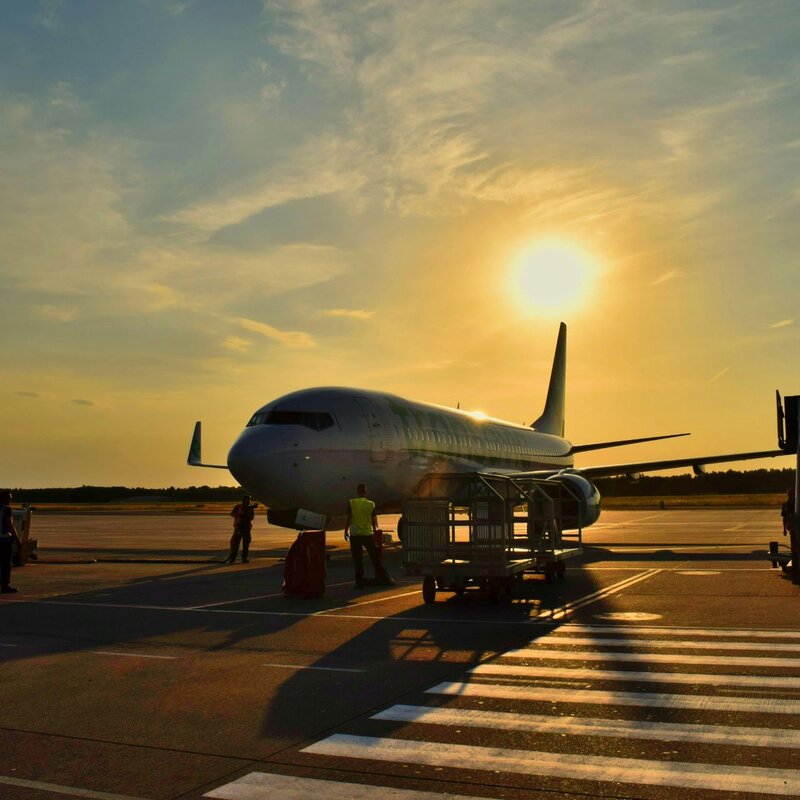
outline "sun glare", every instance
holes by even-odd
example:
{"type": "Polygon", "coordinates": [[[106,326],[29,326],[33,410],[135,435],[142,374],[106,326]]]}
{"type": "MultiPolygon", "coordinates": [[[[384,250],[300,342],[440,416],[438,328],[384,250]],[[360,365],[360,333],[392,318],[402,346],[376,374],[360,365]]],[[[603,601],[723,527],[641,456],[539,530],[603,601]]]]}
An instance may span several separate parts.
{"type": "Polygon", "coordinates": [[[556,240],[547,240],[538,242],[523,249],[514,260],[511,272],[511,290],[520,305],[530,313],[545,315],[559,315],[577,309],[586,298],[597,267],[593,258],[580,248],[568,242],[556,240]]]}

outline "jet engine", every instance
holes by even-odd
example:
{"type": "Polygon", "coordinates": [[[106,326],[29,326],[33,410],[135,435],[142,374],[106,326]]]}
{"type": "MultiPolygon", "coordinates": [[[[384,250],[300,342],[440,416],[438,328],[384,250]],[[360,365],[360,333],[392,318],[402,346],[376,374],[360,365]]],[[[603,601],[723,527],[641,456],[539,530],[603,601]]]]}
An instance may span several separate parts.
{"type": "Polygon", "coordinates": [[[575,472],[564,470],[548,478],[547,481],[561,483],[572,495],[565,493],[562,505],[562,529],[566,530],[589,526],[598,520],[601,510],[601,497],[597,487],[586,478],[575,472]],[[575,501],[571,495],[575,496],[575,501]]]}

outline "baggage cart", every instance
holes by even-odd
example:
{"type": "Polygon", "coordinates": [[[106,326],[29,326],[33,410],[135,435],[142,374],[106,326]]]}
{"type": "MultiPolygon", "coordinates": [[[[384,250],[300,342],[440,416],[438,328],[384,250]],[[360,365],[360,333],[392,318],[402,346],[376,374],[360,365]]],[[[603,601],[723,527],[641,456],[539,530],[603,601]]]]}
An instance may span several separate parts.
{"type": "Polygon", "coordinates": [[[403,562],[406,575],[423,576],[423,598],[426,603],[434,603],[437,592],[449,590],[461,596],[470,586],[487,590],[493,601],[511,597],[517,584],[528,573],[544,573],[547,583],[565,576],[566,561],[582,553],[581,501],[564,483],[535,478],[482,473],[434,473],[423,478],[415,493],[402,507],[403,562]],[[579,519],[577,531],[563,532],[561,523],[569,503],[571,517],[579,519]]]}

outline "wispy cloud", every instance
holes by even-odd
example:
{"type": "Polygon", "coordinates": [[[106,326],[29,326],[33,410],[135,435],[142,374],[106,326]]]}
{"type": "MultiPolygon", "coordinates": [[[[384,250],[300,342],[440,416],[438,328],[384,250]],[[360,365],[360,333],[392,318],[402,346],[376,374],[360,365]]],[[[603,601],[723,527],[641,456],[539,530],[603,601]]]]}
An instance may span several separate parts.
{"type": "Polygon", "coordinates": [[[358,144],[337,137],[323,136],[313,139],[299,146],[285,157],[285,164],[243,182],[229,186],[212,198],[200,201],[166,216],[166,220],[207,235],[241,222],[266,209],[303,199],[328,195],[339,192],[353,192],[365,183],[365,179],[358,165],[358,144]]]}
{"type": "Polygon", "coordinates": [[[709,384],[716,382],[718,380],[725,374],[730,370],[730,366],[723,369],[716,374],[708,380],[709,384]]]}
{"type": "Polygon", "coordinates": [[[278,342],[292,349],[303,349],[312,347],[316,344],[313,339],[308,333],[300,331],[285,331],[277,328],[267,323],[257,321],[245,318],[237,318],[233,320],[247,330],[278,342]]]}
{"type": "Polygon", "coordinates": [[[78,398],[79,399],[73,399],[71,402],[76,405],[85,406],[95,406],[95,402],[91,400],[78,398]]]}
{"type": "Polygon", "coordinates": [[[253,344],[252,340],[247,339],[233,335],[226,338],[223,344],[225,348],[239,352],[247,352],[253,344]]]}
{"type": "Polygon", "coordinates": [[[782,320],[768,326],[773,329],[787,327],[793,325],[795,322],[795,318],[791,318],[782,320]]]}
{"type": "Polygon", "coordinates": [[[61,322],[69,322],[75,319],[78,314],[77,309],[70,307],[66,307],[47,304],[35,306],[36,313],[41,317],[51,320],[61,322]]]}
{"type": "Polygon", "coordinates": [[[340,309],[331,309],[320,312],[323,316],[332,317],[349,318],[361,320],[369,320],[373,318],[376,311],[357,309],[340,309]]]}
{"type": "Polygon", "coordinates": [[[662,274],[652,282],[652,285],[657,285],[673,280],[678,277],[681,273],[677,270],[672,269],[662,274]]]}
{"type": "Polygon", "coordinates": [[[41,394],[37,392],[29,391],[19,391],[15,393],[20,397],[35,398],[40,398],[41,394]]]}

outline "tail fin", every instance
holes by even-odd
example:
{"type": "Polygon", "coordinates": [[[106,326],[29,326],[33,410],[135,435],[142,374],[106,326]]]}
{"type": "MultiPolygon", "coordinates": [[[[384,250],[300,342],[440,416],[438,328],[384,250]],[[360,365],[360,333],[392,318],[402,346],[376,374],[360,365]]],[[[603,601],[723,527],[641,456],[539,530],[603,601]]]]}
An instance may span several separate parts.
{"type": "Polygon", "coordinates": [[[544,412],[530,427],[538,431],[564,437],[566,372],[566,342],[567,326],[563,321],[560,325],[544,412]]]}

